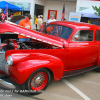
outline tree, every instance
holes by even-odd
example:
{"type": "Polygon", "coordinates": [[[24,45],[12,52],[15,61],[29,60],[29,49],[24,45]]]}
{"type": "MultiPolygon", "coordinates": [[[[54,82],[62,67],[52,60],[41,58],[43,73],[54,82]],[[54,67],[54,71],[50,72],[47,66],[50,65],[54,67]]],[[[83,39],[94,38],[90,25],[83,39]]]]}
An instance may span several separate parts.
{"type": "Polygon", "coordinates": [[[95,14],[99,16],[100,16],[100,6],[98,9],[97,6],[92,6],[94,10],[96,10],[95,14]]]}

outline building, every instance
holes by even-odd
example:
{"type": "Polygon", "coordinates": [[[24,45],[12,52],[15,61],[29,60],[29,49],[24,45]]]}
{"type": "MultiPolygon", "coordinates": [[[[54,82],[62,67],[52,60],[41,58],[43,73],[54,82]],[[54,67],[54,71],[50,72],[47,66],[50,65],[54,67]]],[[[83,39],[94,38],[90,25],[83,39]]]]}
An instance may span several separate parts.
{"type": "MultiPolygon", "coordinates": [[[[68,19],[70,11],[71,12],[75,12],[76,10],[76,0],[66,0],[68,1],[64,0],[16,0],[18,1],[12,0],[4,0],[10,3],[15,4],[17,6],[22,7],[24,11],[30,11],[31,17],[32,15],[32,19],[31,22],[33,27],[34,25],[34,21],[33,23],[34,16],[41,15],[42,13],[43,17],[43,21],[46,22],[48,18],[49,14],[50,13],[54,13],[57,20],[59,21],[61,20],[61,16],[64,3],[65,3],[65,12],[66,10],[65,15],[66,19],[68,19]]],[[[1,1],[3,0],[0,0],[1,1]]]]}
{"type": "Polygon", "coordinates": [[[77,13],[81,13],[81,21],[84,22],[85,22],[98,25],[100,26],[100,16],[99,16],[93,13],[97,12],[93,9],[92,5],[93,6],[97,6],[99,9],[100,5],[100,0],[77,0],[76,11],[77,13]]]}
{"type": "MultiPolygon", "coordinates": [[[[100,0],[16,0],[18,1],[12,0],[5,0],[5,1],[15,4],[15,5],[23,8],[23,12],[26,13],[24,12],[28,12],[30,13],[32,17],[31,21],[33,29],[34,27],[35,29],[34,20],[37,15],[43,15],[43,21],[46,22],[47,22],[48,19],[52,13],[54,14],[56,19],[59,21],[61,20],[61,16],[64,3],[65,5],[65,16],[66,20],[69,20],[69,16],[70,12],[72,12],[81,13],[82,17],[81,15],[82,19],[80,20],[88,22],[87,21],[88,19],[86,18],[91,18],[92,15],[92,18],[100,18],[94,14],[95,11],[93,10],[92,5],[99,7],[100,3],[100,0]]],[[[0,0],[1,1],[3,0],[0,0]]]]}

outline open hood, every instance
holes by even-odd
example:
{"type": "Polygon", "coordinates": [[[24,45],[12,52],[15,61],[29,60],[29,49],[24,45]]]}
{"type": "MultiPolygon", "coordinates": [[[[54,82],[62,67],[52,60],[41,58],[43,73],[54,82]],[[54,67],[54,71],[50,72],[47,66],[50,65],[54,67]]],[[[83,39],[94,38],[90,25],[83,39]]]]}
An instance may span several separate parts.
{"type": "Polygon", "coordinates": [[[48,35],[42,33],[27,29],[23,27],[10,22],[9,23],[7,22],[3,23],[0,23],[0,33],[10,32],[15,34],[19,34],[23,36],[25,36],[32,39],[39,41],[44,42],[48,44],[49,44],[59,47],[63,48],[63,41],[62,43],[61,39],[59,39],[51,37],[48,35]]]}

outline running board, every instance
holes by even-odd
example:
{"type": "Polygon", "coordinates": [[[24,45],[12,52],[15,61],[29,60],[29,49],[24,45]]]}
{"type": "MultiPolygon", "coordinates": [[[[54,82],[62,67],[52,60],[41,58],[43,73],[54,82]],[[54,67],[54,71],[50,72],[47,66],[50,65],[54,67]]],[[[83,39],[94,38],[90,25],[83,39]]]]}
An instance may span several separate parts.
{"type": "Polygon", "coordinates": [[[67,71],[65,71],[63,77],[61,78],[72,76],[86,72],[97,68],[100,66],[93,65],[93,66],[88,67],[75,70],[67,71]]]}
{"type": "Polygon", "coordinates": [[[12,83],[5,81],[1,79],[0,80],[0,87],[2,87],[8,89],[16,89],[16,88],[12,83]]]}

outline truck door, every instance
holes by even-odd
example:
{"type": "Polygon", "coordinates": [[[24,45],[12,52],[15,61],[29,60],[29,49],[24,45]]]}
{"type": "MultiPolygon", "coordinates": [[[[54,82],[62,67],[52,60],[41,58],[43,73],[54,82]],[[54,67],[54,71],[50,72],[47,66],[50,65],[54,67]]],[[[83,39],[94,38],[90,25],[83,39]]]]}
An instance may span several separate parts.
{"type": "Polygon", "coordinates": [[[72,38],[72,41],[69,42],[68,54],[66,64],[66,69],[69,70],[74,70],[78,69],[83,68],[94,65],[96,63],[98,56],[98,51],[99,53],[98,48],[98,47],[99,46],[95,45],[95,41],[93,39],[93,30],[78,30],[74,35],[72,38]]]}

